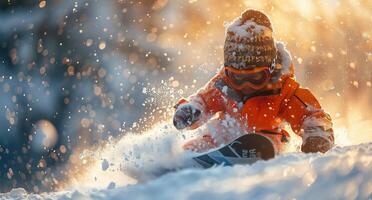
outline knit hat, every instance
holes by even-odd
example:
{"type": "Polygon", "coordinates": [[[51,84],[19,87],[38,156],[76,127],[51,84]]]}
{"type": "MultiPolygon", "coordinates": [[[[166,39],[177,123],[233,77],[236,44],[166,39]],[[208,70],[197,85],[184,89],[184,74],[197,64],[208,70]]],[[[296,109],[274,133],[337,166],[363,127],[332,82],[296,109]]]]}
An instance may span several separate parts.
{"type": "Polygon", "coordinates": [[[266,66],[271,67],[275,61],[276,55],[276,49],[274,40],[272,36],[272,26],[269,18],[263,13],[256,10],[250,9],[244,12],[243,12],[241,16],[228,25],[226,34],[226,38],[224,48],[224,66],[230,66],[236,69],[253,69],[260,66],[266,66]]]}

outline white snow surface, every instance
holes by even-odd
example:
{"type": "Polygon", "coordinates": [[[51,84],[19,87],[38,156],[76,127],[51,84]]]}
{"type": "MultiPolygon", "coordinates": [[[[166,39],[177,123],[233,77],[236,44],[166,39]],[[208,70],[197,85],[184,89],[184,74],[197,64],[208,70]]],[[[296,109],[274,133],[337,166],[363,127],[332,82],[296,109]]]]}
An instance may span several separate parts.
{"type": "Polygon", "coordinates": [[[268,161],[260,161],[252,165],[238,165],[231,167],[218,166],[208,169],[195,168],[190,165],[186,164],[191,155],[180,150],[180,142],[184,140],[181,134],[174,136],[172,129],[165,127],[165,129],[158,129],[159,133],[144,135],[133,135],[128,139],[122,139],[112,150],[107,149],[100,154],[103,160],[94,167],[98,169],[94,175],[98,180],[98,184],[104,185],[104,189],[96,189],[99,187],[83,188],[74,187],[62,192],[42,194],[28,194],[22,189],[14,189],[8,193],[0,194],[0,199],[132,199],[372,199],[372,143],[368,143],[351,146],[336,147],[325,154],[306,154],[298,152],[286,153],[268,161]],[[115,173],[124,173],[128,176],[144,176],[135,182],[128,183],[124,187],[115,181],[116,175],[107,175],[117,165],[121,166],[121,171],[115,173]],[[99,173],[112,181],[109,185],[105,185],[100,180],[99,173]]]}

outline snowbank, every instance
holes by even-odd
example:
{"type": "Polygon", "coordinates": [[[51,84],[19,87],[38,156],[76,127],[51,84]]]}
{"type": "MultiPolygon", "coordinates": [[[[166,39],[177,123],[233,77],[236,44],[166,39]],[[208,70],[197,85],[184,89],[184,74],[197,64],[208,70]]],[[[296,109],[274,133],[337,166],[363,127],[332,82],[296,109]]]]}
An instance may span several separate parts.
{"type": "Polygon", "coordinates": [[[15,189],[8,193],[0,195],[0,199],[24,198],[35,199],[45,198],[56,199],[175,199],[294,199],[372,199],[372,143],[351,146],[338,147],[325,154],[288,153],[269,161],[262,161],[250,166],[218,167],[206,170],[198,169],[186,169],[166,174],[154,180],[141,184],[132,185],[120,188],[91,191],[79,191],[47,194],[43,195],[27,194],[21,189],[15,189]]]}

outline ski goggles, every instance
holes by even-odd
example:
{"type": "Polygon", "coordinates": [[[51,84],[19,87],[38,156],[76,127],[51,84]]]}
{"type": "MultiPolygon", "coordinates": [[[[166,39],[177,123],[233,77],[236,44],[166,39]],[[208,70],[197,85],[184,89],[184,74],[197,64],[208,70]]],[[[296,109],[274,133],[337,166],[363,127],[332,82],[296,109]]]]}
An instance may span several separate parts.
{"type": "Polygon", "coordinates": [[[236,69],[232,67],[228,66],[226,67],[225,68],[225,73],[228,80],[234,88],[240,90],[249,87],[253,89],[260,89],[262,88],[269,82],[270,78],[270,68],[268,67],[256,67],[255,69],[243,70],[236,69]]]}

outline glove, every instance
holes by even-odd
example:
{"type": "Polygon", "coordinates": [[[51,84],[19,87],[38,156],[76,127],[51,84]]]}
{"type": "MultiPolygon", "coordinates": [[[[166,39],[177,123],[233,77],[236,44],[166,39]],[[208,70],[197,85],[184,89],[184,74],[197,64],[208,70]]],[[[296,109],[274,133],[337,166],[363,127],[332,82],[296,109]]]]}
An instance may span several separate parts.
{"type": "Polygon", "coordinates": [[[304,141],[302,146],[301,147],[301,151],[305,153],[311,153],[320,152],[324,153],[331,149],[332,145],[328,140],[319,136],[313,136],[309,137],[304,141]]]}
{"type": "Polygon", "coordinates": [[[190,126],[200,119],[201,115],[201,111],[191,104],[183,104],[185,105],[180,105],[177,109],[174,116],[173,121],[174,126],[179,130],[183,129],[190,126]]]}

